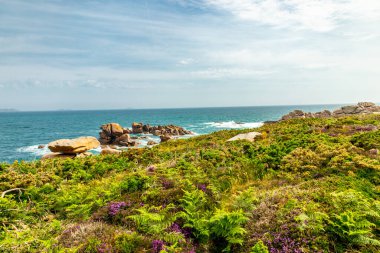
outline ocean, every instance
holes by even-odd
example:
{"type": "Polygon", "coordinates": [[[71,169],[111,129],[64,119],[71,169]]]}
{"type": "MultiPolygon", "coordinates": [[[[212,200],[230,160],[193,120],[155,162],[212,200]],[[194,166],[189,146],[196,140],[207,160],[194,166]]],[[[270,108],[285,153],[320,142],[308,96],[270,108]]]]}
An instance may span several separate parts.
{"type": "MultiPolygon", "coordinates": [[[[165,109],[145,109],[111,110],[71,111],[22,112],[0,112],[0,162],[10,162],[23,160],[28,161],[38,159],[43,155],[49,152],[48,148],[38,149],[38,145],[45,145],[54,140],[66,138],[74,138],[82,136],[93,136],[98,137],[99,127],[103,124],[113,122],[119,123],[124,127],[131,127],[132,122],[141,122],[145,124],[156,125],[163,125],[172,124],[180,126],[192,131],[198,135],[205,134],[224,129],[255,128],[261,126],[264,121],[278,120],[283,115],[295,109],[299,109],[310,112],[316,112],[326,109],[331,110],[339,108],[342,105],[304,105],[300,106],[277,106],[209,108],[165,109]]],[[[93,150],[92,152],[96,153],[100,150],[93,150]]],[[[152,135],[148,137],[154,139],[152,135]]]]}

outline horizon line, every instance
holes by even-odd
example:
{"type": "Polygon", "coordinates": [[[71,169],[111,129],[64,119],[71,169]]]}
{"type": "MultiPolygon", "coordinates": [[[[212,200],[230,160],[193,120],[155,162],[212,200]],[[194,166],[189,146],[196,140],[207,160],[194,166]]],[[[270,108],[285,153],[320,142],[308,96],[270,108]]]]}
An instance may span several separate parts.
{"type": "MultiPolygon", "coordinates": [[[[316,103],[318,104],[289,104],[267,105],[260,105],[238,106],[216,106],[194,107],[172,107],[150,108],[151,107],[143,108],[117,108],[109,109],[111,108],[101,109],[61,109],[43,110],[45,109],[39,110],[27,110],[11,108],[0,108],[0,114],[1,113],[7,113],[30,112],[58,112],[81,111],[111,111],[134,110],[164,110],[187,109],[202,109],[225,108],[237,108],[260,107],[274,107],[297,106],[306,106],[335,105],[346,105],[357,104],[358,102],[354,103],[340,103],[322,104],[316,103]],[[6,110],[2,112],[1,110],[6,110]]],[[[374,102],[376,105],[380,103],[374,102]]]]}

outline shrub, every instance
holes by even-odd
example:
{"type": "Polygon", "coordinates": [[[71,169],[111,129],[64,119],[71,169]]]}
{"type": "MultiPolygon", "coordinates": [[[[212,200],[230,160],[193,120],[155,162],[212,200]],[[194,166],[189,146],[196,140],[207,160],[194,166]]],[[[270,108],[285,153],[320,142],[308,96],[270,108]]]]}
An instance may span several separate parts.
{"type": "Polygon", "coordinates": [[[115,241],[115,248],[118,252],[123,253],[131,253],[138,252],[138,249],[147,246],[147,242],[145,238],[137,233],[133,232],[134,233],[126,233],[116,236],[115,241]]]}
{"type": "Polygon", "coordinates": [[[251,249],[251,252],[249,253],[269,253],[269,250],[268,249],[260,239],[251,249]]]}

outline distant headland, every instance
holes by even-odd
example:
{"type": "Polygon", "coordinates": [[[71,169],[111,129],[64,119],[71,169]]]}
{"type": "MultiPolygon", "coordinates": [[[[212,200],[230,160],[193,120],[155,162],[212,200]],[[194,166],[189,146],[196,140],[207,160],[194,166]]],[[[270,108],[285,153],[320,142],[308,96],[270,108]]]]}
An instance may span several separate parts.
{"type": "Polygon", "coordinates": [[[0,108],[0,112],[17,112],[18,110],[11,108],[0,108]]]}

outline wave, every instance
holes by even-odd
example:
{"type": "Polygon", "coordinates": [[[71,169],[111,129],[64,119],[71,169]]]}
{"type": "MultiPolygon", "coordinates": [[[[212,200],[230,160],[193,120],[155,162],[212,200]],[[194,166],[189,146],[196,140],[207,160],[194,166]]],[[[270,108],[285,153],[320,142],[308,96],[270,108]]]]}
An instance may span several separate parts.
{"type": "MultiPolygon", "coordinates": [[[[44,144],[45,147],[43,148],[37,148],[41,145],[34,145],[21,147],[16,149],[17,152],[24,153],[29,153],[37,157],[40,157],[46,154],[51,153],[51,152],[48,148],[46,143],[46,145],[44,144]]],[[[99,146],[98,148],[90,150],[89,151],[95,154],[97,154],[101,152],[101,147],[99,146]]]]}
{"type": "Polygon", "coordinates": [[[221,128],[237,129],[246,128],[257,128],[263,126],[264,123],[262,122],[251,122],[247,123],[231,121],[226,121],[228,122],[212,122],[204,123],[210,127],[221,128]]]}
{"type": "Polygon", "coordinates": [[[46,144],[45,147],[40,149],[39,146],[40,145],[31,145],[33,146],[28,146],[17,148],[17,150],[15,151],[22,153],[30,153],[36,156],[42,156],[50,152],[46,144]]]}

